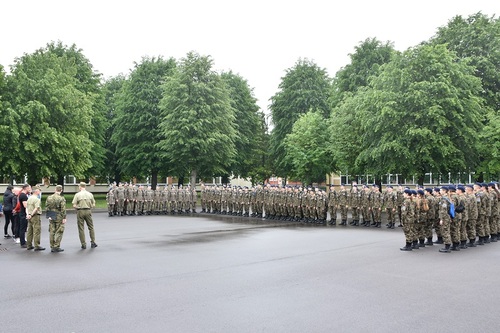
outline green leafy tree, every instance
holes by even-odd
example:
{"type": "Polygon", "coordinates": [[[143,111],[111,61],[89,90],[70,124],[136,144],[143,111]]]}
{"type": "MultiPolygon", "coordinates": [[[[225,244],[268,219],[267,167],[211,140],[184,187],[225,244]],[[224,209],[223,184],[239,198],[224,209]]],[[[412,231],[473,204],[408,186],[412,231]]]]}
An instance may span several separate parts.
{"type": "Polygon", "coordinates": [[[361,120],[359,133],[363,133],[356,161],[357,167],[377,175],[400,172],[406,175],[416,175],[421,185],[426,172],[456,172],[469,170],[478,164],[478,155],[476,149],[481,116],[482,100],[479,94],[481,90],[481,82],[474,75],[474,68],[441,45],[434,46],[424,45],[409,50],[394,58],[372,82],[361,100],[364,107],[351,110],[361,120]]]}
{"type": "Polygon", "coordinates": [[[237,134],[234,140],[236,151],[236,155],[234,163],[231,167],[231,171],[234,175],[238,175],[247,178],[253,169],[260,166],[263,150],[263,137],[265,134],[265,129],[263,125],[263,115],[256,103],[256,100],[246,80],[231,72],[222,73],[221,77],[229,91],[230,103],[234,111],[236,122],[235,120],[234,127],[237,134]]]}
{"type": "Polygon", "coordinates": [[[311,61],[300,59],[293,67],[288,69],[279,86],[279,90],[271,99],[270,109],[274,126],[271,136],[271,142],[270,149],[276,174],[286,176],[290,173],[292,167],[285,157],[286,153],[284,141],[287,134],[291,133],[293,125],[300,115],[308,112],[314,110],[320,113],[323,117],[328,118],[330,114],[330,109],[328,102],[331,90],[330,80],[325,69],[319,67],[311,61]]]}
{"type": "Polygon", "coordinates": [[[212,68],[213,62],[209,56],[202,56],[191,51],[181,62],[174,75],[166,81],[163,87],[164,96],[160,104],[162,112],[160,125],[162,137],[157,146],[171,165],[175,167],[174,172],[179,175],[190,174],[190,183],[195,184],[199,177],[229,174],[236,155],[235,140],[237,134],[235,128],[235,112],[231,105],[230,94],[223,80],[212,68]]]}
{"type": "Polygon", "coordinates": [[[337,106],[341,101],[345,93],[355,93],[359,88],[367,86],[371,77],[379,75],[381,66],[389,62],[396,52],[392,43],[388,42],[383,43],[375,38],[368,38],[355,47],[355,53],[349,54],[351,62],[336,73],[332,86],[333,90],[331,98],[331,102],[332,106],[337,106]]]}
{"type": "Polygon", "coordinates": [[[10,101],[13,110],[19,117],[17,129],[19,134],[19,143],[16,148],[16,153],[11,157],[19,160],[18,176],[28,175],[28,180],[32,183],[38,182],[44,177],[72,174],[81,177],[92,166],[91,151],[93,144],[89,137],[92,127],[94,97],[80,90],[77,76],[78,70],[73,58],[65,54],[61,56],[51,51],[49,46],[17,59],[11,69],[12,74],[8,78],[8,90],[11,94],[10,101]]]}
{"type": "Polygon", "coordinates": [[[161,121],[159,102],[162,98],[162,90],[161,86],[173,72],[176,66],[176,61],[172,58],[166,60],[160,58],[143,58],[141,62],[136,64],[128,80],[124,82],[118,102],[111,141],[116,147],[116,155],[119,168],[126,176],[144,176],[151,175],[151,186],[156,189],[159,171],[169,167],[161,157],[160,150],[156,145],[163,137],[159,125],[161,121]]]}
{"type": "Polygon", "coordinates": [[[331,153],[329,147],[330,137],[328,129],[328,123],[319,112],[313,112],[311,111],[300,116],[293,126],[292,132],[285,137],[285,146],[287,154],[286,159],[289,164],[292,165],[291,176],[301,180],[305,184],[310,184],[313,182],[320,182],[324,180],[326,175],[331,169],[331,153]]]}
{"type": "Polygon", "coordinates": [[[447,48],[455,52],[461,59],[468,59],[469,63],[475,67],[474,75],[481,79],[482,87],[480,94],[486,102],[482,114],[482,121],[485,126],[479,133],[481,140],[477,148],[481,155],[482,164],[475,170],[496,176],[500,171],[500,161],[498,157],[498,143],[500,139],[498,132],[500,112],[500,18],[493,16],[489,17],[479,12],[467,17],[457,16],[450,20],[446,26],[439,28],[436,34],[430,43],[435,44],[445,44],[447,48]]]}
{"type": "Polygon", "coordinates": [[[4,70],[3,66],[0,65],[0,145],[1,149],[0,160],[0,173],[11,177],[19,171],[19,165],[18,161],[15,157],[17,154],[17,146],[19,142],[19,135],[17,129],[17,125],[19,118],[10,106],[9,99],[11,94],[8,93],[7,80],[8,79],[4,70]]]}
{"type": "Polygon", "coordinates": [[[106,109],[106,120],[109,125],[106,129],[104,137],[104,146],[106,150],[106,160],[104,171],[102,174],[110,182],[114,181],[119,182],[121,181],[121,176],[120,169],[115,152],[116,150],[116,144],[112,142],[111,138],[115,128],[114,122],[117,114],[122,88],[127,79],[122,74],[108,79],[104,82],[103,87],[104,102],[106,109]]]}
{"type": "MultiPolygon", "coordinates": [[[[52,42],[47,45],[47,51],[60,57],[64,57],[76,67],[76,88],[93,101],[92,107],[91,128],[89,132],[89,137],[93,144],[90,153],[92,162],[90,167],[85,173],[87,177],[95,176],[104,172],[105,166],[105,156],[106,154],[104,136],[109,123],[106,120],[106,113],[101,84],[101,74],[93,70],[93,66],[83,53],[83,50],[77,48],[75,44],[67,47],[60,41],[56,43],[52,42]]],[[[64,175],[58,175],[58,182],[62,183],[64,175]]]]}

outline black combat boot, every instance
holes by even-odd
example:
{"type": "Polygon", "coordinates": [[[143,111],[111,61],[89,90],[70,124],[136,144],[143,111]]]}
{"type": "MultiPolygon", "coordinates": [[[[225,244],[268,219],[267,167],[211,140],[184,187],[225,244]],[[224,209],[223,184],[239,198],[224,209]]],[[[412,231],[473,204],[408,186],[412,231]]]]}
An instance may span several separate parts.
{"type": "Polygon", "coordinates": [[[460,244],[459,248],[460,246],[460,249],[467,249],[466,240],[461,240],[460,244]]]}
{"type": "Polygon", "coordinates": [[[375,226],[377,228],[381,228],[381,222],[377,222],[375,226]]]}
{"type": "Polygon", "coordinates": [[[112,212],[109,212],[108,215],[110,217],[114,216],[113,215],[112,212]]]}
{"type": "Polygon", "coordinates": [[[370,226],[375,227],[377,224],[375,221],[374,222],[370,224],[370,226]]]}
{"type": "Polygon", "coordinates": [[[392,228],[392,223],[390,222],[386,224],[387,229],[388,228],[392,228]]]}
{"type": "Polygon", "coordinates": [[[427,238],[427,242],[425,242],[425,245],[432,246],[433,244],[432,237],[428,237],[430,238],[427,238]]]}
{"type": "Polygon", "coordinates": [[[445,247],[440,249],[439,252],[444,253],[448,253],[452,252],[450,250],[450,244],[445,244],[445,247]]]}
{"type": "Polygon", "coordinates": [[[347,226],[347,220],[342,220],[341,224],[339,225],[346,226],[347,226]]]}
{"type": "Polygon", "coordinates": [[[477,247],[475,243],[475,239],[471,239],[470,239],[468,244],[467,242],[467,247],[469,248],[473,247],[477,247]]]}
{"type": "Polygon", "coordinates": [[[497,242],[498,240],[497,234],[492,234],[491,237],[491,242],[497,242]]]}
{"type": "Polygon", "coordinates": [[[391,225],[390,229],[394,229],[395,227],[395,223],[391,223],[391,225]]]}
{"type": "Polygon", "coordinates": [[[477,245],[485,245],[484,241],[484,237],[480,236],[479,237],[479,241],[478,239],[477,245]]]}
{"type": "Polygon", "coordinates": [[[354,222],[353,226],[359,226],[359,220],[355,220],[352,222],[354,222]]]}
{"type": "Polygon", "coordinates": [[[459,242],[453,242],[452,246],[451,246],[450,250],[455,251],[460,251],[459,244],[459,242]]]}
{"type": "Polygon", "coordinates": [[[419,239],[419,247],[425,248],[425,238],[421,238],[423,239],[419,239]]]}
{"type": "Polygon", "coordinates": [[[443,238],[442,236],[438,236],[437,242],[436,240],[434,243],[439,244],[443,244],[444,242],[443,243],[443,238]]]}
{"type": "Polygon", "coordinates": [[[331,219],[329,225],[336,225],[336,220],[335,219],[331,219]]]}
{"type": "Polygon", "coordinates": [[[419,249],[419,245],[418,241],[414,240],[416,241],[413,241],[412,245],[412,249],[419,249]]]}
{"type": "Polygon", "coordinates": [[[364,226],[366,227],[370,227],[371,221],[369,221],[369,220],[365,222],[364,226]]]}
{"type": "Polygon", "coordinates": [[[400,248],[401,251],[412,251],[412,244],[410,243],[406,243],[406,245],[405,246],[400,248]]]}
{"type": "Polygon", "coordinates": [[[484,237],[483,240],[485,244],[489,244],[491,242],[490,237],[489,235],[488,235],[484,237]]]}

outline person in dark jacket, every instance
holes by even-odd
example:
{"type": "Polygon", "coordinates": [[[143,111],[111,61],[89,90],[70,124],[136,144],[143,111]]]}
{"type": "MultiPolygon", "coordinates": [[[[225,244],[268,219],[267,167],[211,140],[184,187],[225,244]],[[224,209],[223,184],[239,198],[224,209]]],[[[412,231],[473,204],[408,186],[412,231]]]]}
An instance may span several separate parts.
{"type": "Polygon", "coordinates": [[[8,234],[8,227],[10,223],[11,225],[11,230],[12,234],[14,234],[14,230],[13,217],[12,211],[14,207],[13,204],[13,199],[15,196],[12,191],[13,187],[12,185],[8,185],[3,197],[3,213],[5,218],[4,233],[4,238],[8,239],[12,237],[12,236],[8,234]]]}

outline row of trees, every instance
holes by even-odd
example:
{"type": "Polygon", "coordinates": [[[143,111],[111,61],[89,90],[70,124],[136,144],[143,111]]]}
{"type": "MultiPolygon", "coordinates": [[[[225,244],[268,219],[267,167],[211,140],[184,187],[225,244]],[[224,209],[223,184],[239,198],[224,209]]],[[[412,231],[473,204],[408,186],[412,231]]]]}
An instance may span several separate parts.
{"type": "Polygon", "coordinates": [[[270,100],[273,129],[268,136],[265,118],[244,78],[230,71],[219,73],[214,71],[212,58],[192,52],[180,60],[144,57],[127,76],[121,75],[104,80],[77,47],[54,43],[15,60],[8,75],[0,65],[0,138],[1,142],[0,173],[18,178],[26,175],[33,184],[46,176],[61,182],[64,175],[72,174],[84,178],[98,176],[110,180],[150,177],[154,187],[159,177],[174,176],[194,182],[201,178],[236,175],[251,177],[254,182],[262,181],[273,174],[299,180],[308,183],[322,181],[329,172],[380,175],[394,173],[417,177],[421,183],[426,172],[439,173],[473,171],[492,177],[500,173],[500,20],[478,13],[466,18],[456,16],[429,40],[402,52],[396,51],[391,43],[371,38],[359,44],[351,55],[351,62],[330,78],[326,70],[309,60],[301,59],[286,71],[277,92],[270,100]]]}
{"type": "Polygon", "coordinates": [[[274,123],[271,145],[277,173],[302,180],[307,183],[324,180],[326,172],[335,171],[353,174],[371,174],[380,176],[391,173],[413,176],[422,184],[426,172],[441,173],[475,171],[480,177],[499,178],[500,171],[500,19],[479,13],[466,18],[456,16],[444,27],[440,27],[433,38],[403,52],[397,52],[391,43],[383,43],[375,39],[367,39],[359,45],[351,56],[351,63],[340,70],[332,80],[324,70],[308,60],[300,60],[287,73],[283,79],[279,91],[272,99],[271,109],[274,123]]]}

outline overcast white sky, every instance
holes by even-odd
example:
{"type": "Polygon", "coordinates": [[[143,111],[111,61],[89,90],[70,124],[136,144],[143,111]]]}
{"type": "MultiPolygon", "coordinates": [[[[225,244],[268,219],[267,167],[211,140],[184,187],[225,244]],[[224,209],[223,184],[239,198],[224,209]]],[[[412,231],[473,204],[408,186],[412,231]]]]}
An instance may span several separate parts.
{"type": "Polygon", "coordinates": [[[216,70],[232,70],[247,79],[261,108],[266,111],[271,96],[275,94],[286,69],[292,67],[299,58],[309,58],[333,76],[342,67],[349,63],[349,55],[360,42],[371,36],[383,41],[393,41],[397,50],[404,50],[430,38],[439,26],[445,26],[454,15],[468,16],[479,11],[490,16],[500,14],[500,2],[493,0],[433,0],[407,1],[380,0],[338,1],[319,0],[297,1],[255,0],[251,1],[225,0],[158,1],[152,0],[97,1],[45,0],[5,0],[0,5],[0,63],[5,67],[12,65],[15,58],[34,51],[52,41],[60,40],[67,45],[76,44],[90,60],[96,70],[106,77],[129,73],[134,61],[139,63],[143,56],[158,56],[180,58],[190,51],[212,56],[216,70]]]}

